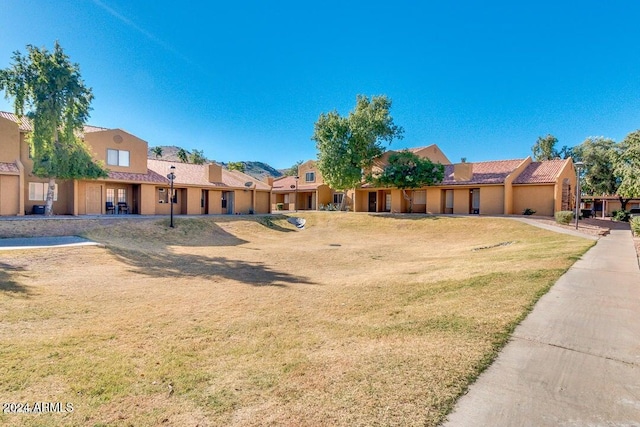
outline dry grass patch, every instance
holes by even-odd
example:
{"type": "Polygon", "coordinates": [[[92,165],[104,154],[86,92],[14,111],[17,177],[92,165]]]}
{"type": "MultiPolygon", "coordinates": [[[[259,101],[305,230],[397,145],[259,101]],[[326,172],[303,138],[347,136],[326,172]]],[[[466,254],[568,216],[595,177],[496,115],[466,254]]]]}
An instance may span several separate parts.
{"type": "Polygon", "coordinates": [[[306,230],[297,230],[286,221],[286,216],[178,219],[176,230],[169,229],[165,220],[137,221],[87,227],[85,234],[107,246],[0,253],[0,319],[0,393],[6,402],[42,400],[72,402],[73,413],[40,415],[0,414],[1,425],[116,425],[307,426],[436,425],[450,409],[455,399],[491,360],[532,304],[594,242],[541,230],[507,219],[412,216],[391,217],[335,213],[308,213],[306,230]]]}

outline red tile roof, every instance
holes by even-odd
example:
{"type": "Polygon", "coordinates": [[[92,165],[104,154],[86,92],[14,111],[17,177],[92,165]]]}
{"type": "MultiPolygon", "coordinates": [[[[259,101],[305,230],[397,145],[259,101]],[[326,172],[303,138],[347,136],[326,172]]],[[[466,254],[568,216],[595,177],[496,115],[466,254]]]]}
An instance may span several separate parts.
{"type": "MultiPolygon", "coordinates": [[[[6,119],[14,122],[18,124],[20,130],[25,132],[29,132],[33,131],[32,121],[28,118],[24,116],[21,121],[19,117],[12,113],[0,111],[0,116],[6,119]]],[[[88,125],[84,125],[84,133],[94,132],[107,130],[107,128],[100,127],[88,125]]]]}
{"type": "Polygon", "coordinates": [[[0,162],[0,174],[9,175],[19,175],[19,169],[15,163],[10,163],[0,162]]]}
{"type": "Polygon", "coordinates": [[[316,191],[320,186],[327,185],[323,183],[304,183],[303,179],[298,179],[297,184],[294,176],[286,176],[273,181],[273,193],[288,193],[294,191],[297,185],[297,191],[316,191]]]}
{"type": "Polygon", "coordinates": [[[112,180],[132,182],[157,183],[166,185],[170,184],[167,178],[147,168],[147,174],[136,173],[120,172],[110,171],[108,175],[108,179],[112,180]]]}
{"type": "Polygon", "coordinates": [[[568,160],[547,160],[549,161],[537,162],[533,162],[527,166],[527,168],[514,180],[514,184],[524,184],[547,183],[554,183],[568,160]]]}
{"type": "Polygon", "coordinates": [[[239,189],[243,189],[247,188],[246,183],[251,182],[253,187],[259,190],[270,190],[270,186],[267,184],[241,172],[222,169],[222,182],[217,182],[213,183],[208,180],[208,164],[201,165],[152,159],[148,159],[147,164],[150,169],[163,176],[169,175],[172,164],[176,168],[174,172],[176,176],[174,183],[180,185],[190,185],[204,187],[218,187],[239,189]]]}
{"type": "Polygon", "coordinates": [[[505,180],[525,159],[515,159],[511,160],[479,162],[472,164],[472,176],[470,180],[466,181],[456,181],[454,178],[454,165],[445,165],[445,176],[441,185],[459,185],[502,184],[505,180]]]}

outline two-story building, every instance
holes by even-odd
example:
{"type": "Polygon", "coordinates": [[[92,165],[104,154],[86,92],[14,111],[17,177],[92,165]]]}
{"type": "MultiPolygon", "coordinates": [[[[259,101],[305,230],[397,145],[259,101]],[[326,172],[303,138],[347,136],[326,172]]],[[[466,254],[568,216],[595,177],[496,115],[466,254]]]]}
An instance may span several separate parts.
{"type": "MultiPolygon", "coordinates": [[[[52,211],[57,215],[69,215],[116,214],[123,213],[148,215],[168,214],[170,210],[169,200],[173,201],[176,213],[191,214],[238,213],[268,213],[270,209],[270,186],[247,175],[234,171],[226,171],[218,164],[196,165],[147,159],[148,146],[147,142],[121,129],[109,129],[86,125],[81,137],[96,161],[102,162],[109,171],[107,178],[91,180],[57,180],[52,211]],[[173,198],[169,197],[169,167],[173,164],[176,168],[175,193],[173,198]]],[[[30,121],[26,119],[20,120],[15,114],[0,112],[0,215],[22,215],[41,211],[40,207],[45,203],[48,180],[34,176],[27,135],[32,130],[30,121]]]]}

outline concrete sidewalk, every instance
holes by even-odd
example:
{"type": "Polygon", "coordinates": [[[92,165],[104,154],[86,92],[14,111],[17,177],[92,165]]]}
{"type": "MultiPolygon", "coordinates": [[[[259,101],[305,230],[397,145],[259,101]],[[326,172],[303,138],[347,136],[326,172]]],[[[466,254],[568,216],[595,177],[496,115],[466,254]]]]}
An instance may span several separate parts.
{"type": "Polygon", "coordinates": [[[58,247],[87,246],[101,245],[99,243],[76,236],[60,236],[58,237],[36,237],[14,238],[4,238],[0,239],[0,251],[7,250],[13,250],[36,249],[58,247]]]}
{"type": "Polygon", "coordinates": [[[563,275],[548,293],[540,299],[531,313],[516,329],[512,338],[495,361],[470,388],[469,392],[459,400],[444,426],[450,427],[471,426],[640,426],[640,271],[630,230],[611,230],[610,234],[604,237],[563,275]]]}

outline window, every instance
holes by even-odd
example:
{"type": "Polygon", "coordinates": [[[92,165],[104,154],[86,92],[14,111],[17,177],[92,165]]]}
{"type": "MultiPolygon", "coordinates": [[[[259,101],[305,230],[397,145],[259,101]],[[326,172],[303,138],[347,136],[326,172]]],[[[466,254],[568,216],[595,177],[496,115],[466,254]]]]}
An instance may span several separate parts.
{"type": "Polygon", "coordinates": [[[126,197],[126,189],[120,188],[118,189],[117,190],[118,198],[118,202],[121,203],[125,203],[127,202],[126,197]]]}
{"type": "Polygon", "coordinates": [[[334,193],[333,198],[333,203],[336,204],[341,204],[344,196],[344,193],[334,193]]]}
{"type": "MultiPolygon", "coordinates": [[[[170,188],[159,188],[158,191],[158,199],[159,203],[169,203],[169,200],[170,188]]],[[[177,203],[177,192],[174,188],[173,203],[177,203]]],[[[123,193],[122,197],[124,199],[120,201],[126,202],[126,193],[123,193]]],[[[124,191],[126,190],[122,189],[120,190],[124,191]]],[[[119,192],[119,196],[120,198],[120,194],[119,192]]]]}
{"type": "Polygon", "coordinates": [[[112,149],[107,149],[107,164],[110,165],[128,167],[130,166],[129,155],[129,151],[112,149]]]}
{"type": "Polygon", "coordinates": [[[289,194],[284,194],[284,199],[283,201],[285,204],[290,203],[289,198],[289,194]]]}
{"type": "Polygon", "coordinates": [[[415,191],[414,194],[414,198],[413,203],[419,205],[427,204],[426,203],[426,191],[415,191]]]}
{"type": "Polygon", "coordinates": [[[305,179],[306,182],[315,182],[315,172],[306,172],[305,179]]]}
{"type": "Polygon", "coordinates": [[[106,202],[109,202],[113,204],[115,201],[115,190],[112,188],[107,188],[106,191],[106,202]]]}
{"type": "MultiPolygon", "coordinates": [[[[48,187],[48,183],[41,183],[29,182],[29,201],[45,201],[47,193],[48,187]]],[[[58,197],[58,184],[55,184],[54,195],[54,201],[57,201],[58,197]]]]}

